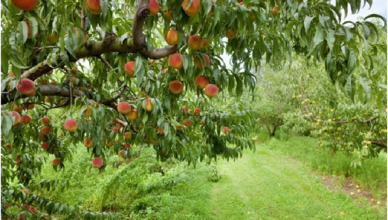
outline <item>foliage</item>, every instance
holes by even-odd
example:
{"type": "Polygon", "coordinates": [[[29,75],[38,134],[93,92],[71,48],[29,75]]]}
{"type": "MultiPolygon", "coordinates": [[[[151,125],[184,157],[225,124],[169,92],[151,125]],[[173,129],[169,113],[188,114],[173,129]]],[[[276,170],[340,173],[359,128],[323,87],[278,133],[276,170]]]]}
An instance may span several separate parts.
{"type": "MultiPolygon", "coordinates": [[[[98,158],[104,164],[92,164],[101,171],[105,170],[112,156],[121,152],[124,159],[138,156],[140,152],[132,150],[128,144],[142,148],[148,146],[155,150],[157,158],[163,161],[174,158],[196,165],[198,161],[213,161],[219,158],[236,159],[242,155],[242,150],[255,148],[248,136],[252,121],[251,115],[242,110],[227,112],[214,108],[212,99],[217,101],[217,92],[241,96],[245,88],[254,89],[256,81],[250,70],[259,66],[263,59],[275,66],[287,59],[291,61],[295,53],[324,62],[329,78],[340,86],[344,86],[345,80],[352,76],[356,68],[364,68],[371,75],[373,65],[380,62],[374,58],[387,48],[379,43],[379,29],[367,19],[379,16],[373,14],[356,23],[346,22],[341,24],[341,9],[347,14],[349,5],[353,14],[372,1],[337,1],[335,7],[328,1],[281,2],[276,5],[275,1],[245,1],[242,5],[235,1],[201,1],[198,15],[190,17],[180,0],[159,1],[161,11],[155,16],[150,16],[149,0],[110,1],[100,0],[96,14],[90,9],[86,0],[53,2],[42,0],[33,10],[23,11],[15,6],[13,1],[2,1],[1,69],[2,75],[2,112],[2,208],[8,201],[19,207],[26,202],[39,204],[38,212],[19,210],[27,215],[38,217],[53,213],[57,213],[71,219],[87,219],[106,218],[107,214],[90,212],[43,198],[37,192],[42,188],[65,186],[66,181],[37,184],[35,180],[49,155],[54,155],[53,168],[62,171],[71,161],[73,146],[88,140],[94,141],[87,149],[92,158],[98,158]],[[210,46],[203,46],[199,51],[192,49],[186,38],[198,33],[210,46]],[[218,90],[210,93],[196,84],[194,79],[203,74],[218,90]],[[170,54],[181,53],[181,69],[168,68],[170,54]],[[11,114],[12,110],[19,110],[23,116],[29,114],[33,120],[29,123],[18,123],[11,114]],[[174,45],[166,46],[166,34],[169,29],[178,31],[178,42],[174,45]],[[233,70],[227,69],[220,56],[225,51],[232,56],[233,70]],[[20,88],[21,79],[30,79],[35,88],[23,92],[20,88]],[[177,92],[168,84],[176,79],[183,83],[183,92],[177,92]],[[128,102],[130,113],[118,112],[119,102],[128,102]],[[200,115],[181,110],[185,106],[190,109],[201,108],[200,115]],[[133,72],[126,67],[127,61],[136,61],[133,72]],[[48,125],[42,125],[41,120],[46,115],[52,120],[48,125]],[[34,192],[27,197],[20,191],[26,188],[34,192]],[[172,10],[172,21],[165,15],[168,10],[172,10]],[[131,133],[131,139],[122,138],[126,131],[131,133]],[[38,147],[43,143],[48,143],[48,149],[38,147]],[[55,117],[58,113],[52,110],[59,108],[59,117],[55,117]],[[114,139],[113,147],[108,143],[114,139]]],[[[16,209],[3,214],[16,216],[16,209]]],[[[114,166],[118,167],[121,161],[115,161],[114,166]]]]}

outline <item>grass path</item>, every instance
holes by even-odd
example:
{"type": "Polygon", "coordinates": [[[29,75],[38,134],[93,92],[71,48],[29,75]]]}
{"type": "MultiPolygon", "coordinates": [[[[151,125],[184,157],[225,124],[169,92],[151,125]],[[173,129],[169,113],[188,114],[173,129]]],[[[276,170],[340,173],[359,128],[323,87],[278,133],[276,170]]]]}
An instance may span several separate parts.
{"type": "Polygon", "coordinates": [[[242,158],[234,162],[220,161],[217,166],[220,174],[222,176],[219,182],[213,184],[211,195],[212,199],[213,211],[216,219],[240,220],[261,219],[265,220],[274,219],[295,219],[299,220],[306,219],[338,219],[355,220],[384,219],[373,213],[372,209],[364,205],[361,207],[356,205],[356,202],[346,195],[328,190],[321,181],[300,163],[265,148],[265,145],[257,145],[256,153],[246,152],[242,158]]]}

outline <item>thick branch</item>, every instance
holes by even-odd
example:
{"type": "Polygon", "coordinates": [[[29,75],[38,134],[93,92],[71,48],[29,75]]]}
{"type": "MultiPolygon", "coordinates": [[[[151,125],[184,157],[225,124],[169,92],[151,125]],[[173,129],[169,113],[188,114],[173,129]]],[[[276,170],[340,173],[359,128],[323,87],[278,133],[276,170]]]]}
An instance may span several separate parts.
{"type": "Polygon", "coordinates": [[[149,58],[154,59],[158,59],[166,57],[176,52],[177,50],[177,45],[173,45],[175,46],[168,46],[164,48],[151,48],[149,51],[145,48],[144,48],[140,51],[139,52],[143,55],[149,58]]]}
{"type": "Polygon", "coordinates": [[[387,143],[382,141],[374,140],[370,140],[372,144],[379,146],[383,148],[387,149],[387,143]]]}
{"type": "Polygon", "coordinates": [[[145,43],[145,36],[143,32],[143,26],[146,18],[150,15],[149,4],[149,0],[140,0],[139,3],[134,19],[132,29],[133,41],[135,46],[140,49],[146,46],[145,43]]]}
{"type": "MultiPolygon", "coordinates": [[[[40,91],[40,94],[43,96],[55,96],[70,97],[70,90],[67,88],[60,85],[38,85],[37,84],[36,89],[40,91]]],[[[86,95],[81,91],[79,90],[74,90],[72,95],[77,97],[86,95]]],[[[3,105],[13,100],[9,100],[6,96],[2,96],[1,99],[1,104],[3,105]]],[[[27,96],[18,96],[17,99],[21,98],[25,98],[27,96]]]]}

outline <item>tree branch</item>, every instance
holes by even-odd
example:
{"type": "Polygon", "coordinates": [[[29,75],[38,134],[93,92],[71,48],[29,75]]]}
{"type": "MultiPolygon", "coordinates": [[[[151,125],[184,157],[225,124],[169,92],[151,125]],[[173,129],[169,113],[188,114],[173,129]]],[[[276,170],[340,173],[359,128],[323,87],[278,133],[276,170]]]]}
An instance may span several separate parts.
{"type": "Polygon", "coordinates": [[[382,141],[374,140],[370,140],[372,144],[379,146],[383,148],[387,149],[387,143],[382,141]]]}
{"type": "Polygon", "coordinates": [[[140,0],[139,3],[134,19],[132,29],[133,42],[135,46],[136,47],[140,49],[145,47],[145,36],[143,32],[143,27],[145,20],[150,14],[149,4],[149,0],[140,0]]]}

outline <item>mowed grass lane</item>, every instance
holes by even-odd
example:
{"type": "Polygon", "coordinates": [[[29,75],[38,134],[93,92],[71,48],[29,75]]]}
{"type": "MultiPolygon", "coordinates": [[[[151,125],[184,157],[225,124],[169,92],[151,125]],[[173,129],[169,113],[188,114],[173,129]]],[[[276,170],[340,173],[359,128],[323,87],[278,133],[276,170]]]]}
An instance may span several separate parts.
{"type": "Polygon", "coordinates": [[[355,201],[345,194],[328,190],[319,179],[304,166],[300,163],[276,152],[266,149],[265,144],[258,144],[255,152],[246,151],[241,159],[232,162],[220,161],[217,166],[219,173],[222,177],[218,183],[213,183],[212,192],[212,202],[215,219],[241,220],[256,219],[261,219],[265,220],[272,219],[339,219],[350,220],[385,219],[376,215],[371,208],[357,206],[355,201]]]}

